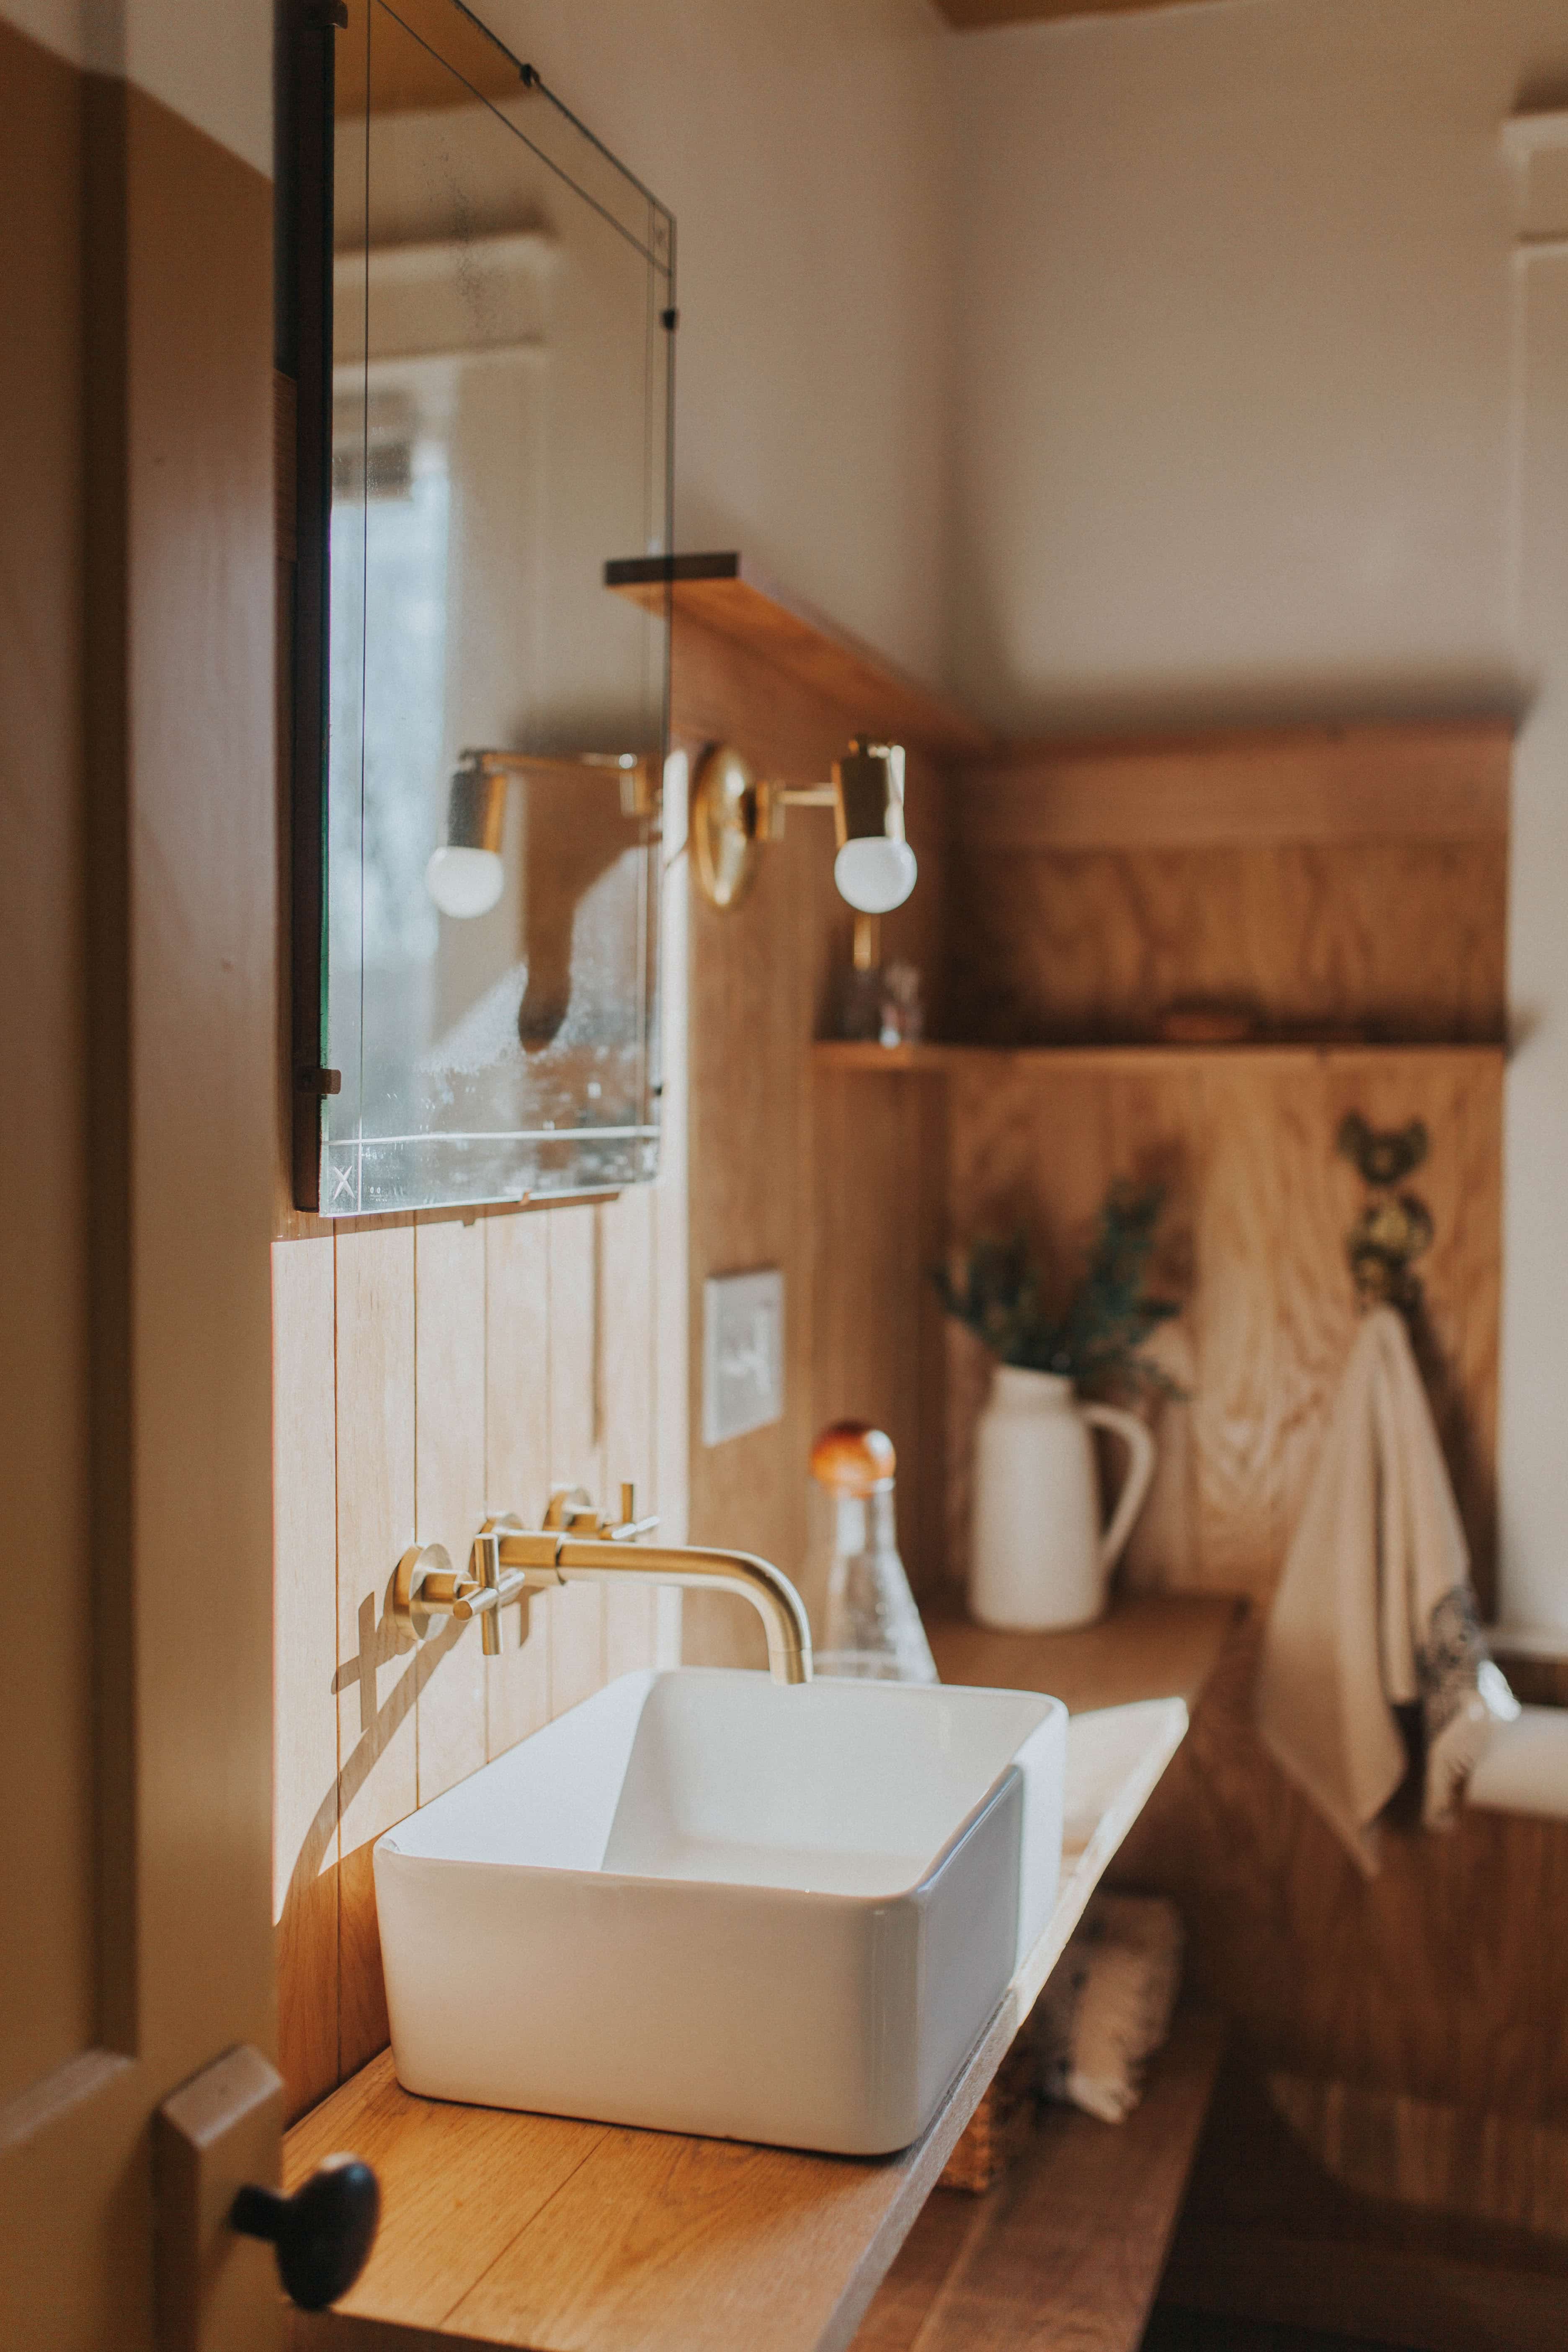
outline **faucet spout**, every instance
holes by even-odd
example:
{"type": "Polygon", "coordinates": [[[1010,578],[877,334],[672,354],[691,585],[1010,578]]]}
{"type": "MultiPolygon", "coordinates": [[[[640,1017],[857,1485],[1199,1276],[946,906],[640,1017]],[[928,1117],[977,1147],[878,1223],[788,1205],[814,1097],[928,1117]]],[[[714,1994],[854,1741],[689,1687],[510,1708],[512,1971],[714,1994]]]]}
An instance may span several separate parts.
{"type": "Polygon", "coordinates": [[[499,1583],[539,1589],[572,1582],[621,1583],[629,1579],[693,1590],[729,1591],[747,1599],[763,1619],[772,1678],[782,1684],[805,1684],[812,1679],[812,1650],[808,1622],[799,1595],[790,1580],[764,1559],[743,1552],[705,1548],[662,1547],[555,1528],[513,1532],[497,1524],[479,1540],[493,1549],[499,1583]]]}
{"type": "Polygon", "coordinates": [[[747,1599],[763,1620],[772,1679],[782,1684],[804,1684],[813,1679],[812,1645],[806,1613],[795,1587],[777,1568],[759,1556],[717,1549],[633,1546],[605,1541],[578,1540],[567,1538],[562,1544],[556,1565],[561,1580],[619,1581],[629,1576],[691,1590],[727,1591],[747,1599]]]}

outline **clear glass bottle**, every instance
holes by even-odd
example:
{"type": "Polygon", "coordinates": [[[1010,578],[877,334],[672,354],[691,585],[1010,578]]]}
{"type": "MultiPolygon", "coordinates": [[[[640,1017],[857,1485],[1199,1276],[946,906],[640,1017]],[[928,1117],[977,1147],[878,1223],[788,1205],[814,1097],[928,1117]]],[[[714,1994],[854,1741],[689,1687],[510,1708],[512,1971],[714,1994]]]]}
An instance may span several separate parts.
{"type": "Polygon", "coordinates": [[[812,1474],[831,1496],[834,1525],[828,1572],[824,1641],[816,1656],[816,1671],[821,1675],[933,1684],[939,1677],[897,1547],[894,1489],[895,1452],[886,1433],[858,1422],[831,1424],[817,1439],[811,1456],[812,1474]]]}

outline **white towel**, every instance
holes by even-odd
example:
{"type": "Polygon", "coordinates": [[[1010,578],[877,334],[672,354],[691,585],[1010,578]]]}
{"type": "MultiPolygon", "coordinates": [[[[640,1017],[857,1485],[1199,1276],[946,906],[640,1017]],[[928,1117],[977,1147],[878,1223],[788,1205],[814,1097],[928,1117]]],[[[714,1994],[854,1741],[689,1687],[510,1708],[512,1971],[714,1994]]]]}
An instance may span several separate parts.
{"type": "Polygon", "coordinates": [[[1392,1308],[1379,1306],[1365,1316],[1335,1399],[1325,1444],[1289,1552],[1264,1640],[1257,1698],[1258,1731],[1277,1761],[1319,1807],[1365,1873],[1378,1869],[1376,1817],[1405,1778],[1407,1756],[1392,1707],[1420,1699],[1426,1739],[1424,1820],[1428,1827],[1449,1827],[1462,1783],[1488,1744],[1494,1724],[1518,1713],[1505,1681],[1487,1654],[1477,1619],[1466,1540],[1404,1321],[1392,1308]]]}

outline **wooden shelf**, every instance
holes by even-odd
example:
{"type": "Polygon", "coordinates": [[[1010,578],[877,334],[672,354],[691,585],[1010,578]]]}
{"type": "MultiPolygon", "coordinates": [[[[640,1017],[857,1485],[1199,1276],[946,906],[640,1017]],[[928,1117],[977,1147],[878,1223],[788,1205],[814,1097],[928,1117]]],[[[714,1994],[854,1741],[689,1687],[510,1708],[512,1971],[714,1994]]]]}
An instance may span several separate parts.
{"type": "Polygon", "coordinates": [[[528,2347],[538,2352],[837,2352],[847,2345],[1108,1865],[1186,1732],[1187,1710],[1179,1696],[1158,1696],[1134,1706],[1074,1717],[1069,1727],[1062,1880],[1052,1916],[921,2141],[892,2158],[861,2161],[422,2100],[402,2092],[385,2052],[295,2126],[285,2140],[285,2183],[291,2189],[332,2150],[351,2147],[376,2168],[383,2189],[383,2231],[367,2272],[335,2312],[291,2316],[294,2352],[360,2346],[372,2352],[430,2352],[450,2345],[528,2347]]]}
{"type": "Polygon", "coordinates": [[[928,1618],[926,1629],[942,1679],[955,1684],[1037,1691],[1060,1696],[1073,1715],[1157,1697],[1176,1696],[1193,1712],[1232,1632],[1247,1611],[1246,1600],[1226,1595],[1150,1594],[1126,1595],[1096,1624],[1064,1633],[1025,1633],[993,1631],[959,1616],[928,1618]]]}
{"type": "Polygon", "coordinates": [[[1151,2065],[1143,2101],[1123,2123],[1113,2126],[1064,2105],[1047,2110],[1013,2168],[981,2199],[941,2189],[929,2200],[873,2302],[854,2346],[858,2352],[985,2352],[1000,2346],[1071,2345],[1077,2352],[1137,2352],[1149,2316],[1218,2073],[1225,2035],[1218,2018],[1191,2011],[1178,2015],[1170,2041],[1151,2065]]]}
{"type": "Polygon", "coordinates": [[[1041,1068],[1115,1073],[1152,1067],[1170,1071],[1223,1062],[1247,1068],[1320,1062],[1347,1071],[1384,1067],[1394,1061],[1440,1056],[1500,1066],[1509,1050],[1502,1043],[1249,1041],[1223,1044],[1107,1043],[1010,1046],[934,1043],[885,1046],[870,1042],[824,1039],[814,1042],[812,1057],[818,1067],[846,1072],[938,1074],[961,1066],[1038,1065],[1041,1068]]]}
{"type": "Polygon", "coordinates": [[[661,609],[668,589],[673,614],[700,624],[756,653],[844,709],[853,727],[947,756],[983,757],[998,751],[998,739],[957,706],[908,675],[857,637],[763,578],[737,551],[660,558],[636,558],[606,563],[605,584],[649,609],[661,609]]]}

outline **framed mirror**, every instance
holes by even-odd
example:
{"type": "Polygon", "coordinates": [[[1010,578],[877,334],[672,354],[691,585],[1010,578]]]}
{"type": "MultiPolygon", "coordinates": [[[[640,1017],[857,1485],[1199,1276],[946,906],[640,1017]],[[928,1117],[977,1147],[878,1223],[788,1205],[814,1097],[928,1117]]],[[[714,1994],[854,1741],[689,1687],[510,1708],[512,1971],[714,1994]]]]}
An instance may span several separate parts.
{"type": "Polygon", "coordinates": [[[647,1180],[657,1171],[658,814],[668,722],[668,602],[616,593],[605,567],[670,550],[675,232],[667,210],[458,0],[330,0],[300,7],[293,28],[299,487],[293,819],[295,1200],[328,1216],[601,1192],[647,1180]]]}

